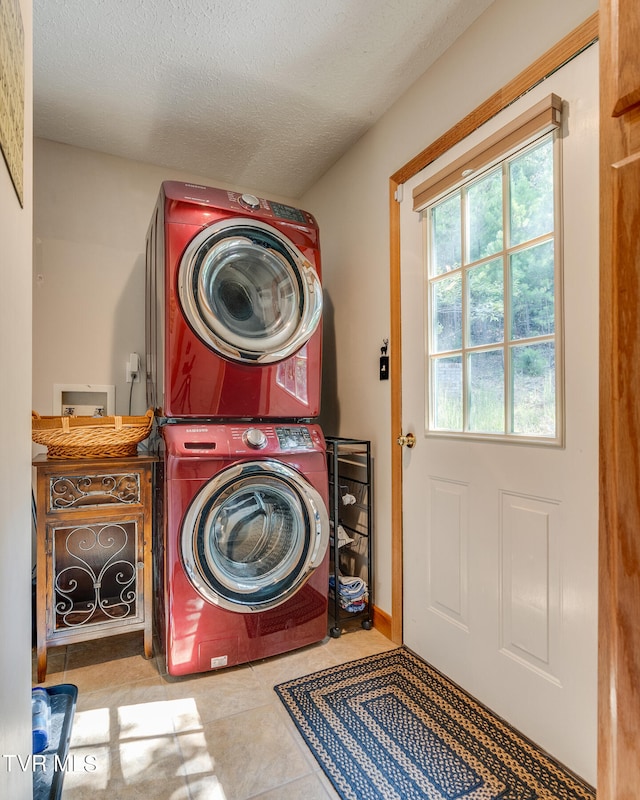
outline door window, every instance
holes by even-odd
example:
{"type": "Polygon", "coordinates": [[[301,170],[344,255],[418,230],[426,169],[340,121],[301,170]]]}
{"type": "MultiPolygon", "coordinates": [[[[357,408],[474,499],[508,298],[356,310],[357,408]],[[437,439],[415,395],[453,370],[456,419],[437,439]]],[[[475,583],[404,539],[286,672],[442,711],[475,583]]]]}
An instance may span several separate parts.
{"type": "Polygon", "coordinates": [[[517,437],[557,443],[561,440],[559,384],[560,337],[558,215],[558,138],[553,131],[504,158],[479,176],[474,174],[443,197],[437,198],[423,210],[427,228],[427,324],[428,398],[427,429],[432,432],[478,436],[517,437]]]}

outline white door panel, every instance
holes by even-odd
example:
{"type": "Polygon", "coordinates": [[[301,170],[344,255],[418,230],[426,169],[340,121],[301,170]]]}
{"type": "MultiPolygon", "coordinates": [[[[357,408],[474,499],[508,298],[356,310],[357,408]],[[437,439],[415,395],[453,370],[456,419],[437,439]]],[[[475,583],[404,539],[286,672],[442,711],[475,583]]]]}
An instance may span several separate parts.
{"type": "Polygon", "coordinates": [[[406,185],[401,211],[403,394],[403,431],[416,433],[416,447],[403,451],[404,523],[404,642],[411,648],[590,782],[596,781],[597,530],[598,478],[597,400],[598,396],[598,48],[594,45],[406,185]],[[423,226],[410,204],[413,187],[552,91],[568,104],[562,144],[563,197],[565,447],[555,447],[447,438],[425,434],[425,356],[423,226]]]}

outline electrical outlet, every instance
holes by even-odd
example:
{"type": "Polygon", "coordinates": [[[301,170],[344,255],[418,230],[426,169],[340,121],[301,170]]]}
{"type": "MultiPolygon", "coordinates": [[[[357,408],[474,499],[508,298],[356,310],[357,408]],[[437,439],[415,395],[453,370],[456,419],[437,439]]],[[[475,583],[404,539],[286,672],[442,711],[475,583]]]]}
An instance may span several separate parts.
{"type": "Polygon", "coordinates": [[[126,382],[128,383],[132,382],[132,375],[133,377],[133,382],[136,383],[140,382],[140,360],[137,353],[131,353],[129,359],[126,364],[126,382]]]}

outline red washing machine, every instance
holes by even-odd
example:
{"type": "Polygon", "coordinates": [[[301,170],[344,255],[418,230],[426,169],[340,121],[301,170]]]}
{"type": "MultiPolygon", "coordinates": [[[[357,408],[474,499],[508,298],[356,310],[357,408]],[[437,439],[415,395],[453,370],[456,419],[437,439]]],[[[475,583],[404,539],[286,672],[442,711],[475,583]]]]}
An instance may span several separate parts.
{"type": "Polygon", "coordinates": [[[248,425],[177,423],[163,426],[164,451],[164,532],[158,531],[156,546],[157,606],[157,621],[169,674],[178,675],[207,671],[282,653],[322,640],[327,633],[329,524],[326,506],[328,489],[325,444],[321,430],[317,425],[252,423],[248,425]]]}
{"type": "Polygon", "coordinates": [[[245,194],[179,182],[163,182],[148,232],[146,254],[146,359],[148,404],[160,417],[190,419],[310,419],[318,415],[320,406],[322,293],[320,278],[319,232],[314,218],[305,211],[245,194]]]}

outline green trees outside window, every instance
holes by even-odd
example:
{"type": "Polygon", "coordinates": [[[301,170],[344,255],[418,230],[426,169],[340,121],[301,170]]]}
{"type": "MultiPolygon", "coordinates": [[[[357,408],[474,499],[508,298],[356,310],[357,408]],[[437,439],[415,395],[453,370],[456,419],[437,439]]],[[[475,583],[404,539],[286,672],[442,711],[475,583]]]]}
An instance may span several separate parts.
{"type": "Polygon", "coordinates": [[[556,212],[557,161],[554,150],[553,132],[479,176],[472,176],[466,183],[427,208],[428,240],[428,290],[429,430],[479,435],[501,435],[539,439],[557,439],[557,281],[556,212]]]}

